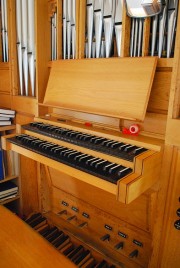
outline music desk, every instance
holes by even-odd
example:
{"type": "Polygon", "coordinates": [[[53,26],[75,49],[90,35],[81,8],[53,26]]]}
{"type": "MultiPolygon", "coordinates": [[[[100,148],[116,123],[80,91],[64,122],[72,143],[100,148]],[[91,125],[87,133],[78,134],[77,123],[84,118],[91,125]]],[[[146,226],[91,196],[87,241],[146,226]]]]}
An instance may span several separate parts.
{"type": "Polygon", "coordinates": [[[62,268],[73,268],[76,266],[72,263],[65,257],[57,251],[47,242],[15,215],[8,210],[4,207],[0,205],[0,267],[5,268],[29,268],[47,268],[55,267],[62,268]]]}

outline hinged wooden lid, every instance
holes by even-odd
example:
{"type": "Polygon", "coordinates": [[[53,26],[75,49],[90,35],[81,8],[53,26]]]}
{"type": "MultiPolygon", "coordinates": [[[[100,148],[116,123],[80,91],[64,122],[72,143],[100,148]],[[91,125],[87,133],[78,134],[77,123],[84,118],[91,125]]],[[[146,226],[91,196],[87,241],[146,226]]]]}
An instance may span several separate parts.
{"type": "Polygon", "coordinates": [[[143,120],[145,116],[146,111],[151,89],[157,62],[157,57],[142,57],[140,58],[121,58],[99,59],[64,60],[57,61],[53,61],[44,101],[45,105],[84,112],[119,118],[124,118],[134,120],[143,120]]]}

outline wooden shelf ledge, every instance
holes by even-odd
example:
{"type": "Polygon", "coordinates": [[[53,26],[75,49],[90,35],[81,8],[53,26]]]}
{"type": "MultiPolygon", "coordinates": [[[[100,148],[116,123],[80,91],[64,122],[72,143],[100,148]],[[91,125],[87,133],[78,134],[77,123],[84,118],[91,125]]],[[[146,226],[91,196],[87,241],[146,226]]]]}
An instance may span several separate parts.
{"type": "Polygon", "coordinates": [[[6,177],[2,180],[0,180],[0,184],[5,182],[8,181],[15,179],[19,178],[17,177],[19,176],[8,176],[6,177]]]}
{"type": "Polygon", "coordinates": [[[12,198],[8,198],[7,200],[1,202],[0,200],[0,205],[3,205],[14,201],[19,199],[20,197],[20,195],[16,195],[18,196],[12,198]]]}

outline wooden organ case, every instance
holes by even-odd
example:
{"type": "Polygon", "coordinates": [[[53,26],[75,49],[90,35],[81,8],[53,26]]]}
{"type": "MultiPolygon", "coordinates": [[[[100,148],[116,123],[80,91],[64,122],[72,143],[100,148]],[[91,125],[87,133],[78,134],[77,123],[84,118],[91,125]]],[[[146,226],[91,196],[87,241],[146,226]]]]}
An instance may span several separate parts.
{"type": "MultiPolygon", "coordinates": [[[[15,48],[15,33],[11,32],[10,63],[0,63],[1,72],[5,72],[10,79],[5,78],[0,88],[0,105],[16,110],[17,134],[4,137],[2,143],[5,150],[13,150],[19,153],[21,162],[21,178],[22,212],[25,216],[34,213],[41,213],[51,227],[56,226],[68,236],[65,246],[71,243],[76,247],[83,245],[85,251],[90,250],[89,260],[93,262],[84,263],[82,267],[121,267],[128,268],[153,267],[176,268],[179,260],[179,251],[173,244],[175,240],[169,242],[170,236],[166,236],[166,225],[171,236],[177,240],[177,230],[172,229],[172,221],[176,221],[175,211],[169,212],[171,199],[178,206],[177,192],[179,169],[179,138],[176,134],[179,127],[179,77],[180,41],[180,15],[178,17],[174,58],[164,58],[148,57],[148,52],[150,33],[150,19],[145,19],[143,38],[142,58],[129,58],[130,30],[131,22],[124,9],[123,17],[122,58],[114,57],[107,59],[84,59],[86,1],[77,0],[77,47],[75,60],[67,60],[63,61],[62,42],[58,40],[58,61],[50,61],[50,46],[49,19],[56,9],[60,23],[56,26],[61,40],[62,38],[62,8],[61,1],[49,0],[50,1],[38,0],[36,4],[37,55],[37,92],[35,97],[18,95],[19,82],[17,78],[17,58],[15,48]],[[141,130],[139,136],[122,134],[122,129],[133,124],[138,124],[141,130]],[[176,190],[171,194],[170,189],[176,190]]],[[[15,24],[15,1],[9,0],[10,25],[15,24]]]]}
{"type": "MultiPolygon", "coordinates": [[[[101,252],[103,257],[118,267],[147,267],[152,253],[152,242],[153,220],[155,209],[156,191],[151,188],[158,187],[163,148],[163,142],[157,139],[123,134],[116,127],[100,124],[96,125],[74,119],[69,119],[63,115],[55,116],[49,114],[39,118],[35,118],[34,122],[21,126],[19,135],[6,137],[4,141],[4,149],[11,149],[39,163],[39,183],[39,208],[50,222],[72,234],[82,243],[86,243],[88,247],[101,252]]],[[[89,60],[59,61],[52,64],[44,101],[44,105],[77,111],[91,113],[95,115],[117,117],[136,121],[144,119],[156,68],[157,57],[148,57],[141,59],[136,58],[112,59],[89,60]],[[129,83],[126,82],[129,76],[129,83]]]]}

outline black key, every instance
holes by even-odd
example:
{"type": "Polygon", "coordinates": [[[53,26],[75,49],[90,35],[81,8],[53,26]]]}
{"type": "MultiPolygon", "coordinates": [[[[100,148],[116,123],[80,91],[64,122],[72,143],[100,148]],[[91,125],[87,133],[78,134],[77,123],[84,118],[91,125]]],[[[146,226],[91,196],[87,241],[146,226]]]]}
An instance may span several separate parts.
{"type": "Polygon", "coordinates": [[[80,251],[72,257],[71,260],[71,261],[75,263],[76,260],[80,257],[81,257],[81,256],[84,252],[84,248],[80,249],[82,250],[78,250],[80,251]]]}
{"type": "Polygon", "coordinates": [[[131,145],[127,146],[124,150],[126,152],[130,152],[134,150],[136,147],[137,149],[137,147],[133,145],[131,145]]]}
{"type": "Polygon", "coordinates": [[[111,147],[111,145],[115,143],[114,142],[113,140],[106,142],[105,146],[106,144],[106,147],[111,147]]]}
{"type": "Polygon", "coordinates": [[[32,228],[34,228],[39,224],[46,220],[46,218],[44,217],[40,218],[38,218],[38,219],[29,224],[32,228]]]}
{"type": "Polygon", "coordinates": [[[111,141],[112,140],[106,139],[102,142],[102,144],[100,145],[105,146],[106,146],[107,143],[111,141]]]}
{"type": "Polygon", "coordinates": [[[91,167],[95,167],[96,164],[101,162],[103,160],[99,158],[93,161],[91,161],[90,165],[91,167]]]}
{"type": "Polygon", "coordinates": [[[129,144],[124,144],[120,146],[119,149],[120,151],[124,151],[126,148],[127,147],[131,145],[129,144]]]}
{"type": "Polygon", "coordinates": [[[59,153],[61,154],[59,155],[64,156],[64,154],[72,150],[70,149],[66,148],[59,153]]]}
{"type": "Polygon", "coordinates": [[[97,169],[101,169],[106,165],[108,161],[107,160],[103,160],[95,164],[95,168],[97,169]]]}
{"type": "Polygon", "coordinates": [[[55,248],[56,247],[57,248],[69,238],[66,234],[65,236],[60,237],[57,242],[53,244],[55,248]]]}
{"type": "Polygon", "coordinates": [[[106,261],[104,260],[102,261],[98,264],[94,267],[96,268],[108,268],[108,265],[106,261]]]}
{"type": "Polygon", "coordinates": [[[46,231],[47,233],[50,229],[50,227],[48,225],[46,228],[40,231],[39,232],[39,233],[42,237],[45,233],[46,235],[46,231]]]}
{"type": "Polygon", "coordinates": [[[70,244],[71,245],[67,248],[63,250],[64,249],[61,250],[62,254],[64,254],[66,256],[71,252],[74,250],[74,246],[71,242],[70,244]]]}
{"type": "Polygon", "coordinates": [[[68,157],[68,155],[74,152],[75,152],[75,150],[71,149],[63,154],[65,155],[63,156],[68,157]]]}
{"type": "Polygon", "coordinates": [[[109,162],[108,163],[105,167],[104,165],[103,171],[105,172],[109,172],[109,169],[112,168],[112,167],[117,165],[117,164],[109,162]]]}
{"type": "Polygon", "coordinates": [[[86,161],[86,165],[89,165],[90,167],[91,163],[92,162],[98,159],[97,157],[90,156],[92,157],[86,161]]]}
{"type": "Polygon", "coordinates": [[[86,155],[88,154],[86,154],[80,153],[79,155],[75,156],[74,160],[77,161],[79,161],[80,158],[86,155]]]}
{"type": "Polygon", "coordinates": [[[143,152],[147,151],[148,150],[142,147],[139,148],[135,149],[133,154],[136,156],[143,152]]]}
{"type": "Polygon", "coordinates": [[[40,234],[43,236],[43,237],[47,239],[50,235],[59,230],[58,229],[57,227],[54,227],[40,234]]]}
{"type": "Polygon", "coordinates": [[[121,142],[113,141],[115,142],[111,143],[110,147],[113,149],[115,149],[121,146],[123,144],[121,142]]]}
{"type": "Polygon", "coordinates": [[[122,166],[117,164],[117,165],[114,166],[109,169],[109,174],[114,174],[120,169],[121,169],[122,166]]]}
{"type": "Polygon", "coordinates": [[[58,239],[61,235],[62,237],[63,232],[58,230],[56,231],[58,232],[56,232],[47,238],[47,240],[51,243],[56,240],[57,240],[57,237],[58,239]]]}
{"type": "Polygon", "coordinates": [[[118,174],[119,177],[122,178],[126,175],[130,173],[131,171],[132,173],[132,169],[127,167],[125,167],[125,168],[119,171],[118,174]]]}
{"type": "Polygon", "coordinates": [[[77,265],[79,265],[80,261],[81,263],[83,259],[87,257],[90,253],[90,252],[91,251],[87,250],[85,251],[80,255],[82,256],[80,256],[76,259],[77,260],[73,262],[77,265]]]}
{"type": "Polygon", "coordinates": [[[67,257],[72,260],[72,258],[78,254],[79,253],[83,251],[81,250],[84,250],[83,246],[81,245],[79,246],[70,253],[67,257]]]}
{"type": "Polygon", "coordinates": [[[77,156],[81,154],[80,153],[76,151],[73,152],[67,155],[69,156],[66,156],[70,159],[74,159],[76,155],[77,156]]]}
{"type": "Polygon", "coordinates": [[[42,217],[41,213],[38,213],[34,214],[30,217],[25,220],[26,223],[28,224],[34,220],[40,217],[42,217]]]}
{"type": "Polygon", "coordinates": [[[25,134],[20,134],[22,135],[18,135],[14,137],[18,140],[22,140],[24,138],[22,137],[27,137],[27,135],[25,134]]]}
{"type": "Polygon", "coordinates": [[[81,157],[80,157],[78,161],[82,163],[86,163],[86,161],[92,158],[90,155],[85,155],[81,157]]]}

